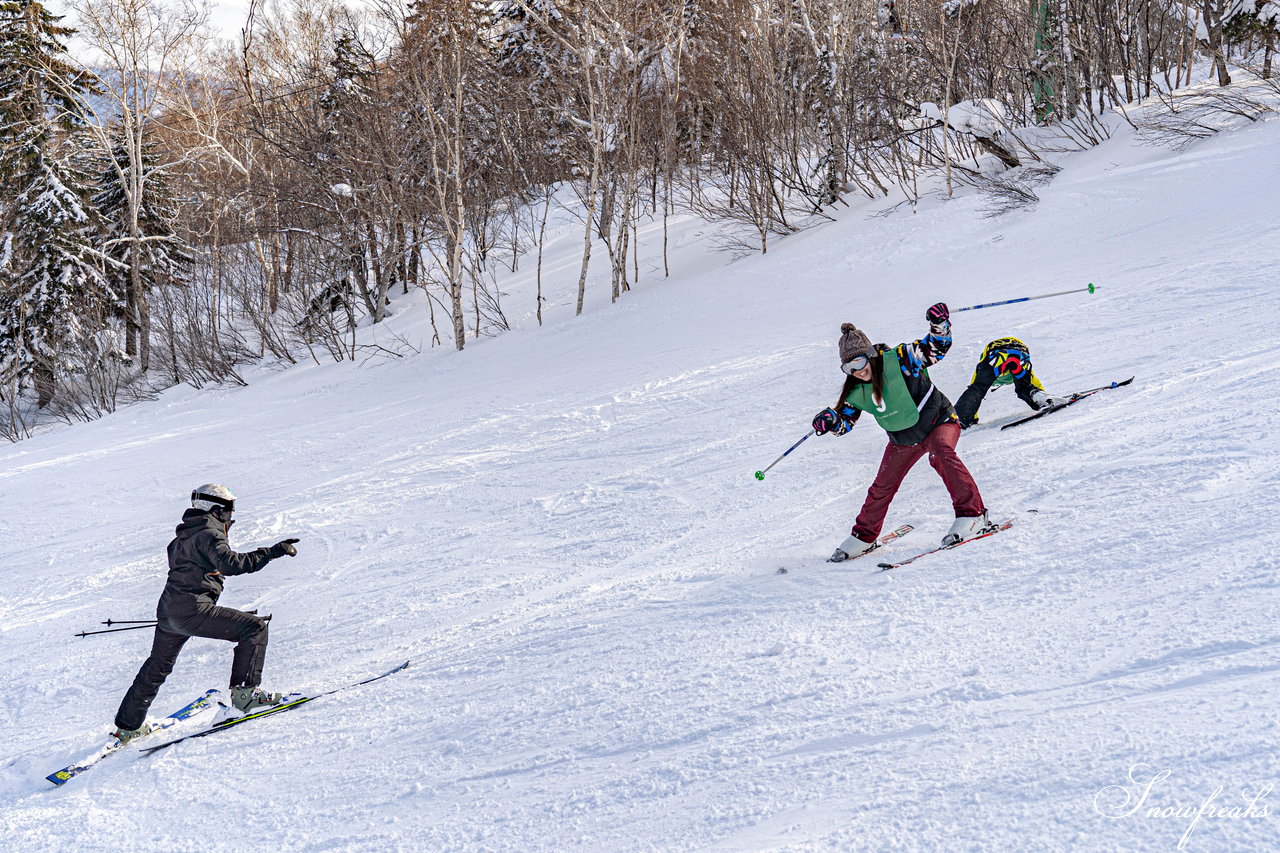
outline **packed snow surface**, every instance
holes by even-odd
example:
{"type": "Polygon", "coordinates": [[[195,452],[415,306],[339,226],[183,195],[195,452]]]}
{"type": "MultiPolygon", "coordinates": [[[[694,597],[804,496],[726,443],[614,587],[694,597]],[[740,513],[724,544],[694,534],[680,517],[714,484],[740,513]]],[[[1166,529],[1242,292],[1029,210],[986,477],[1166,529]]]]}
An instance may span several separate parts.
{"type": "MultiPolygon", "coordinates": [[[[571,317],[580,232],[565,225],[544,264],[549,318],[456,353],[428,347],[410,358],[256,371],[247,388],[177,390],[109,417],[0,448],[0,848],[7,850],[1176,850],[1266,850],[1280,845],[1280,732],[1279,421],[1280,121],[1269,121],[1174,152],[1136,145],[1125,132],[1093,150],[1056,157],[1063,169],[1035,209],[987,219],[971,193],[870,219],[871,203],[736,262],[707,250],[703,223],[673,223],[672,278],[661,278],[661,226],[644,231],[640,283],[614,307],[597,280],[584,317],[571,317]],[[882,574],[870,558],[837,567],[823,560],[845,536],[875,472],[886,436],[867,418],[847,437],[813,437],[759,482],[752,476],[800,437],[840,387],[835,344],[842,320],[891,345],[925,333],[924,308],[941,299],[956,307],[1088,285],[1100,290],[954,315],[954,349],[931,375],[954,401],[987,340],[1023,337],[1049,392],[1063,394],[1134,376],[1136,381],[1011,431],[997,426],[1029,412],[1009,388],[993,392],[959,447],[995,517],[1016,520],[1011,530],[882,574]],[[297,535],[300,555],[228,582],[222,604],[274,613],[265,687],[328,689],[412,659],[404,673],[261,721],[145,756],[131,748],[57,789],[44,776],[104,743],[117,704],[150,646],[148,630],[77,639],[104,619],[148,619],[165,578],[164,548],[196,484],[225,482],[239,495],[232,545],[245,550],[297,535]]],[[[880,554],[903,557],[937,544],[952,516],[941,482],[923,460],[904,483],[887,521],[917,528],[880,554]]],[[[152,710],[161,716],[226,680],[230,644],[192,639],[152,710]]],[[[428,344],[425,304],[406,298],[384,328],[428,344]]],[[[506,282],[513,318],[532,305],[531,259],[506,282]]]]}

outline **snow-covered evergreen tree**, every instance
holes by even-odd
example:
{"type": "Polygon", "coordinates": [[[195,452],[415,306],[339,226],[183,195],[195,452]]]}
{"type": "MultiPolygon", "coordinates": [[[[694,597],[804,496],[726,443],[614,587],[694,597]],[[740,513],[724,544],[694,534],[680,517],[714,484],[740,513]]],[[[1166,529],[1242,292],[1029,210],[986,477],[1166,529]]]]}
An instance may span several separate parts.
{"type": "Polygon", "coordinates": [[[566,18],[562,5],[571,13],[577,8],[573,0],[495,0],[487,10],[487,28],[496,35],[491,42],[497,71],[505,77],[522,82],[531,111],[528,133],[537,136],[538,146],[548,158],[559,158],[565,155],[563,135],[572,133],[566,126],[568,116],[578,112],[572,103],[579,76],[578,57],[568,46],[575,41],[574,23],[566,18]]]}
{"type": "Polygon", "coordinates": [[[489,26],[498,34],[495,49],[499,65],[504,73],[524,76],[529,80],[531,92],[555,83],[564,58],[564,51],[551,34],[554,29],[563,24],[563,17],[556,0],[497,0],[489,5],[489,26]]]}
{"type": "Polygon", "coordinates": [[[1280,39],[1280,0],[1228,0],[1228,4],[1222,15],[1224,23],[1224,39],[1229,44],[1259,40],[1264,48],[1261,75],[1266,80],[1272,78],[1272,66],[1277,44],[1280,39]]]}
{"type": "Polygon", "coordinates": [[[11,0],[0,3],[0,160],[0,181],[9,189],[6,246],[11,246],[0,275],[0,375],[7,381],[34,381],[40,407],[51,401],[56,376],[79,368],[84,345],[103,324],[105,306],[116,300],[102,269],[107,259],[92,246],[93,215],[86,202],[92,183],[75,162],[80,149],[74,135],[87,123],[79,97],[92,89],[85,75],[65,60],[65,39],[73,33],[34,0],[11,0]]]}

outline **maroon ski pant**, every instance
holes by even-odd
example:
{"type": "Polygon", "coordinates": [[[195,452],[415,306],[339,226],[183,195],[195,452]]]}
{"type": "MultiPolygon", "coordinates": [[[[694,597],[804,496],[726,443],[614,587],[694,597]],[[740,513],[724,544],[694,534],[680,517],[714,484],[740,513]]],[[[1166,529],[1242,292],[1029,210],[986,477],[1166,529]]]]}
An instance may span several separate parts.
{"type": "Polygon", "coordinates": [[[928,452],[930,464],[941,477],[951,497],[956,517],[975,517],[983,514],[985,508],[977,486],[968,470],[957,455],[955,449],[961,430],[957,423],[945,423],[936,427],[918,444],[909,446],[890,444],[886,447],[880,467],[852,529],[852,535],[866,543],[875,540],[880,534],[888,508],[908,471],[928,452]]]}

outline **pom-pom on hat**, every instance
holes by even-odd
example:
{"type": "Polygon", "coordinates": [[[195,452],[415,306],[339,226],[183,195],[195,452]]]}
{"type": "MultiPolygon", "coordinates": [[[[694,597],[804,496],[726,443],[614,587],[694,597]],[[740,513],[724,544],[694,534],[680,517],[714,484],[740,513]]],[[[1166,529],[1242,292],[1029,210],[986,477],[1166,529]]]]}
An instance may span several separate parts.
{"type": "Polygon", "coordinates": [[[840,361],[842,365],[861,355],[874,356],[875,348],[868,336],[851,323],[846,322],[841,325],[841,336],[838,343],[840,361]]]}

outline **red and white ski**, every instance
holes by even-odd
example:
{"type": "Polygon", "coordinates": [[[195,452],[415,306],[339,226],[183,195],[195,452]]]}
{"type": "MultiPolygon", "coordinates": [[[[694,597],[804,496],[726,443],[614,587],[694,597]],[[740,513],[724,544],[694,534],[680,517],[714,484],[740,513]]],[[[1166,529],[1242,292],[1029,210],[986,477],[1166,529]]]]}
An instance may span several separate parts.
{"type": "Polygon", "coordinates": [[[1013,520],[1009,520],[999,524],[992,524],[977,536],[949,545],[938,547],[894,563],[882,562],[878,564],[880,570],[885,571],[903,566],[921,558],[945,550],[949,550],[971,542],[986,538],[1013,526],[1013,520]]]}
{"type": "MultiPolygon", "coordinates": [[[[904,536],[915,528],[911,525],[902,525],[879,539],[874,547],[853,557],[848,558],[840,562],[848,562],[859,558],[873,552],[888,543],[904,536]]],[[[779,567],[776,574],[785,574],[789,571],[784,567],[779,567]]]]}

